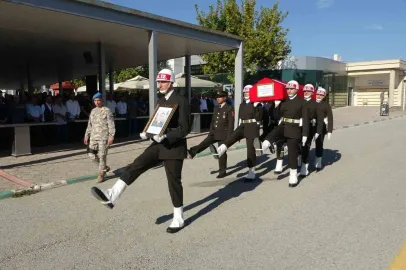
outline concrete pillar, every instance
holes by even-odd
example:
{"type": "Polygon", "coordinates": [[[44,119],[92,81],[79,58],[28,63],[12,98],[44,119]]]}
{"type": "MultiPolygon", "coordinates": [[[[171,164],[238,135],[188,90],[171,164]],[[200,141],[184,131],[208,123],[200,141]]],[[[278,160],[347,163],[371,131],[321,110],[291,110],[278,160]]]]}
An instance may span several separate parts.
{"type": "Polygon", "coordinates": [[[110,94],[113,94],[114,92],[114,71],[112,66],[110,66],[109,69],[109,90],[110,94]]]}
{"type": "Polygon", "coordinates": [[[27,82],[28,88],[28,92],[31,96],[33,93],[33,88],[31,74],[30,66],[31,65],[27,64],[27,82]]]}
{"type": "Polygon", "coordinates": [[[99,69],[99,92],[102,93],[102,97],[105,104],[106,102],[106,96],[105,77],[106,72],[105,53],[104,46],[100,41],[98,44],[98,49],[99,69]]]}
{"type": "Polygon", "coordinates": [[[235,58],[235,81],[234,86],[235,84],[234,98],[235,108],[234,106],[235,112],[235,128],[239,127],[238,126],[238,122],[239,114],[238,116],[239,106],[242,101],[243,80],[244,78],[244,60],[243,55],[244,57],[243,46],[243,42],[241,42],[235,58]]]}
{"type": "Polygon", "coordinates": [[[192,94],[191,85],[191,57],[190,55],[186,55],[185,58],[185,88],[188,95],[188,98],[190,104],[192,94]]]}
{"type": "Polygon", "coordinates": [[[150,117],[153,117],[153,113],[156,105],[157,103],[157,85],[156,81],[157,71],[157,32],[155,31],[150,31],[149,34],[149,44],[148,48],[149,68],[149,113],[150,117]]]}
{"type": "Polygon", "coordinates": [[[389,79],[389,107],[393,107],[394,103],[394,91],[396,87],[396,72],[395,70],[391,70],[390,72],[389,79]]]}

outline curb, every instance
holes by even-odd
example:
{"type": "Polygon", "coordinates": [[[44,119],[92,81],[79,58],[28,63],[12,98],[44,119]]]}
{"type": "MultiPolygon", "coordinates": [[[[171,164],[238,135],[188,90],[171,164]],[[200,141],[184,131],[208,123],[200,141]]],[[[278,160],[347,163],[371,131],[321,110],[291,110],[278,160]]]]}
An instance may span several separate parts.
{"type": "MultiPolygon", "coordinates": [[[[56,188],[58,187],[96,179],[99,174],[93,174],[80,177],[57,181],[49,183],[34,185],[28,188],[6,191],[0,192],[0,200],[12,197],[20,197],[37,193],[41,191],[56,188]]],[[[377,123],[395,119],[400,118],[406,117],[406,115],[399,115],[401,116],[390,117],[383,119],[376,120],[364,122],[356,124],[349,125],[337,127],[332,130],[338,130],[356,127],[364,125],[377,123]]],[[[233,151],[247,148],[245,144],[239,145],[230,147],[227,151],[233,151]]],[[[211,151],[205,151],[197,154],[195,158],[203,157],[212,155],[211,151]]],[[[113,179],[118,176],[112,173],[108,173],[105,178],[105,180],[113,179]]]]}

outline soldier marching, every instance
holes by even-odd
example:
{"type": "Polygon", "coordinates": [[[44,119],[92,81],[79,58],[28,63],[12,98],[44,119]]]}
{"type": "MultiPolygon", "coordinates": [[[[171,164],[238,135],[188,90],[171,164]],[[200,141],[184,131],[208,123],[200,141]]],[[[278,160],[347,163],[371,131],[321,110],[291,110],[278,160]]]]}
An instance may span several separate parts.
{"type": "Polygon", "coordinates": [[[89,119],[87,128],[85,134],[84,140],[84,144],[88,146],[88,155],[93,162],[98,166],[99,172],[97,182],[102,182],[105,175],[111,168],[106,165],[107,159],[108,146],[113,144],[115,133],[115,126],[113,114],[109,108],[104,106],[102,99],[102,95],[100,93],[96,93],[93,97],[93,101],[96,107],[92,110],[89,119]]]}
{"type": "MultiPolygon", "coordinates": [[[[218,91],[216,100],[218,105],[214,110],[213,116],[208,136],[199,144],[195,146],[190,148],[188,151],[189,158],[193,159],[196,155],[204,150],[208,147],[210,147],[211,151],[214,152],[214,143],[218,143],[219,146],[224,143],[226,139],[230,137],[234,129],[234,111],[232,106],[226,103],[227,96],[227,92],[223,91],[218,91]]],[[[217,178],[222,178],[226,176],[227,160],[227,153],[218,158],[219,166],[219,173],[217,178]]]]}

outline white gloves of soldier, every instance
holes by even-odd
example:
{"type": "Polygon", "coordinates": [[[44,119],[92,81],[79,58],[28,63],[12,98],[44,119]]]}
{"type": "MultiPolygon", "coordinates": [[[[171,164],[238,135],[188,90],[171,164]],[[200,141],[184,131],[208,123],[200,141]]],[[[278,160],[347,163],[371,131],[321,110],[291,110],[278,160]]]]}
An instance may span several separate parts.
{"type": "Polygon", "coordinates": [[[317,132],[314,136],[314,141],[316,141],[319,136],[319,134],[317,132]]]}
{"type": "Polygon", "coordinates": [[[266,149],[267,150],[271,145],[271,144],[268,140],[264,140],[262,143],[262,150],[264,153],[266,149]]]}
{"type": "Polygon", "coordinates": [[[328,119],[326,118],[328,117],[324,118],[324,122],[327,126],[328,122],[328,119]]]}
{"type": "Polygon", "coordinates": [[[282,119],[280,119],[278,123],[278,125],[280,125],[282,121],[282,119]]]}
{"type": "Polygon", "coordinates": [[[299,124],[300,128],[303,124],[303,120],[304,119],[300,118],[299,124]]]}
{"type": "Polygon", "coordinates": [[[303,136],[302,139],[302,145],[304,146],[307,140],[307,136],[303,136]]]}
{"type": "Polygon", "coordinates": [[[158,143],[162,142],[166,137],[166,135],[161,136],[157,135],[155,135],[152,137],[154,138],[152,139],[158,143]]]}
{"type": "Polygon", "coordinates": [[[227,151],[227,148],[225,144],[223,144],[219,146],[217,150],[219,158],[220,157],[227,151]]]}
{"type": "Polygon", "coordinates": [[[330,140],[332,133],[327,133],[327,137],[329,141],[330,140]]]}
{"type": "Polygon", "coordinates": [[[138,135],[142,138],[140,139],[145,139],[143,140],[147,139],[146,133],[144,132],[142,133],[141,133],[138,135]]]}

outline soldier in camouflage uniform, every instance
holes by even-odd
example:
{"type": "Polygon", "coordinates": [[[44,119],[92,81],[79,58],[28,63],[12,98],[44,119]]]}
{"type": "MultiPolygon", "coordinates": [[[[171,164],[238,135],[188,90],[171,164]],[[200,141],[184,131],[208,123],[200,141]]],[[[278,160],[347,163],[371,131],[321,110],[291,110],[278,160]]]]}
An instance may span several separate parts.
{"type": "Polygon", "coordinates": [[[96,182],[102,182],[104,176],[110,169],[106,164],[108,146],[112,144],[114,139],[115,133],[115,126],[113,114],[109,108],[104,106],[102,99],[102,95],[100,93],[96,93],[93,97],[93,101],[96,107],[92,110],[89,119],[88,124],[85,135],[84,142],[85,145],[88,145],[88,154],[90,158],[99,168],[99,174],[96,182]]]}

